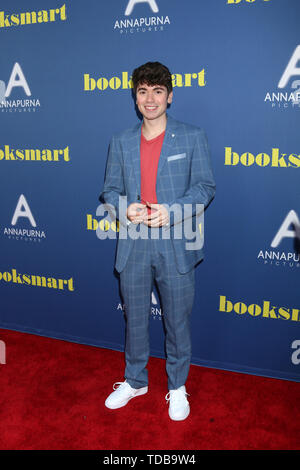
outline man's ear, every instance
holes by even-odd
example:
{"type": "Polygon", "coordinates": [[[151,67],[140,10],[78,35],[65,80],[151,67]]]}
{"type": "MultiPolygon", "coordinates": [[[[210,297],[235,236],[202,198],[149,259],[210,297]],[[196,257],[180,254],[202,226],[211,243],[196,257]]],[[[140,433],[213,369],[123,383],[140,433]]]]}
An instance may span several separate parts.
{"type": "Polygon", "coordinates": [[[167,104],[171,104],[171,103],[173,99],[173,91],[171,91],[168,96],[167,102],[169,103],[167,104]]]}

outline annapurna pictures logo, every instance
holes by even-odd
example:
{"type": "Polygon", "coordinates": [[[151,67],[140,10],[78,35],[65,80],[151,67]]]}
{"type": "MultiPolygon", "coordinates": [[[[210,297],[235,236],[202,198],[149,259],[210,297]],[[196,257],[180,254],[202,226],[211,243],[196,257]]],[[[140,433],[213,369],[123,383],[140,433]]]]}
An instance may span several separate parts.
{"type": "Polygon", "coordinates": [[[38,229],[37,224],[29,205],[24,195],[22,193],[19,198],[12,218],[10,227],[5,227],[3,233],[6,236],[10,239],[19,240],[34,242],[40,241],[46,238],[46,233],[42,230],[38,229]],[[26,227],[24,226],[20,226],[19,219],[27,219],[26,227]],[[32,228],[28,228],[29,225],[32,228]]]}
{"type": "MultiPolygon", "coordinates": [[[[156,297],[153,291],[151,294],[151,310],[150,314],[152,319],[161,321],[163,315],[162,310],[156,297]]],[[[125,304],[118,303],[117,308],[117,310],[121,310],[124,315],[126,309],[125,307],[125,304]]]]}
{"type": "Polygon", "coordinates": [[[156,32],[163,31],[166,26],[170,25],[170,21],[169,16],[159,15],[159,9],[156,0],[129,0],[126,8],[124,14],[124,18],[116,20],[114,24],[114,30],[124,35],[142,32],[156,32]],[[133,14],[137,14],[140,9],[136,5],[139,4],[148,4],[149,9],[157,16],[137,17],[133,17],[133,14]]]}
{"type": "Polygon", "coordinates": [[[300,268],[300,256],[299,251],[297,254],[298,249],[293,248],[289,251],[283,250],[280,246],[283,241],[287,238],[292,238],[293,240],[292,244],[296,247],[300,245],[300,222],[297,214],[294,210],[290,210],[277,231],[270,245],[271,249],[265,250],[260,250],[257,256],[257,260],[261,262],[265,265],[270,265],[283,267],[296,268],[300,268]]]}
{"type": "Polygon", "coordinates": [[[277,87],[279,91],[271,92],[267,92],[263,102],[271,104],[272,108],[286,108],[295,107],[300,108],[300,67],[297,66],[300,60],[300,45],[298,45],[294,51],[278,83],[277,87]],[[293,76],[294,80],[292,82],[291,80],[293,76]]]}
{"type": "MultiPolygon", "coordinates": [[[[0,80],[0,108],[2,112],[25,112],[36,111],[36,109],[40,107],[40,101],[36,98],[32,98],[32,94],[27,80],[23,71],[19,63],[16,62],[13,67],[10,77],[8,81],[7,86],[3,80],[0,80]],[[11,99],[11,95],[15,88],[22,89],[17,91],[17,92],[20,97],[17,99],[11,99]]],[[[14,96],[16,94],[14,91],[14,96]]]]}

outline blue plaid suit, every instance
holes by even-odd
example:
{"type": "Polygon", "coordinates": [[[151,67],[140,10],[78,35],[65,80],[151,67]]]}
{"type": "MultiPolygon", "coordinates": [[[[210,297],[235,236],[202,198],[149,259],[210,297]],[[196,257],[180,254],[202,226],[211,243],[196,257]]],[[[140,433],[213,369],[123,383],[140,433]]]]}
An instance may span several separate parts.
{"type": "MultiPolygon", "coordinates": [[[[125,354],[126,362],[125,377],[132,387],[139,388],[148,384],[148,377],[146,367],[149,355],[148,323],[151,305],[151,292],[155,281],[161,298],[161,303],[166,331],[166,343],[168,383],[169,390],[178,388],[185,383],[188,375],[191,353],[190,328],[189,324],[194,295],[194,267],[203,257],[203,250],[186,250],[186,238],[174,239],[174,225],[182,222],[183,212],[170,211],[170,239],[163,239],[161,235],[165,227],[148,229],[149,234],[156,232],[158,238],[138,239],[134,240],[130,237],[118,240],[115,268],[120,274],[121,291],[124,299],[127,322],[125,354]]],[[[196,204],[208,205],[215,193],[215,185],[211,167],[206,135],[202,129],[178,121],[167,115],[167,125],[157,171],[156,192],[158,203],[171,205],[175,203],[181,207],[185,204],[191,204],[195,215],[196,204]]],[[[101,200],[114,206],[117,216],[122,224],[127,224],[122,218],[119,202],[119,196],[127,196],[127,208],[131,203],[140,201],[141,188],[140,151],[141,123],[136,126],[123,132],[111,139],[106,169],[105,180],[101,200]]]]}

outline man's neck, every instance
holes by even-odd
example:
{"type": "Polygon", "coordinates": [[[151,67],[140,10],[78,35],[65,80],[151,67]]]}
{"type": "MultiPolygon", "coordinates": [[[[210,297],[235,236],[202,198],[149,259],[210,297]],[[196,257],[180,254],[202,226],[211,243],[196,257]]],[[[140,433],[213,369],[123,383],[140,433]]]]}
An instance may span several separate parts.
{"type": "Polygon", "coordinates": [[[155,119],[156,120],[148,120],[144,118],[142,128],[142,132],[144,137],[148,140],[152,139],[156,137],[166,130],[167,119],[166,114],[162,115],[159,120],[155,119]]]}

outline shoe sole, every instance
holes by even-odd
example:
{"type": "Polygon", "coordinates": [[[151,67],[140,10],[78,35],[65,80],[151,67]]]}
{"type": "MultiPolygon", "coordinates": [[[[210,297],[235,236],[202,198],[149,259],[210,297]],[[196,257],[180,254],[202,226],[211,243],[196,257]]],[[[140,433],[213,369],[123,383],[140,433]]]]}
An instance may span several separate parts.
{"type": "Polygon", "coordinates": [[[120,403],[122,404],[114,405],[108,405],[106,401],[105,403],[105,406],[110,409],[117,409],[126,406],[130,400],[138,396],[140,396],[146,394],[148,391],[148,387],[144,387],[140,389],[139,388],[135,395],[131,397],[124,402],[120,403]]]}
{"type": "Polygon", "coordinates": [[[183,417],[177,418],[179,417],[174,417],[170,414],[170,410],[169,412],[169,415],[170,419],[171,419],[175,421],[181,421],[186,419],[190,413],[190,408],[189,406],[186,413],[183,417]]]}

